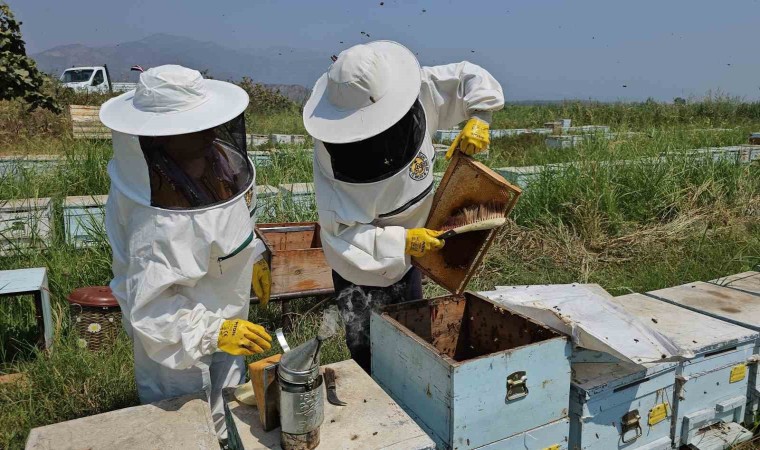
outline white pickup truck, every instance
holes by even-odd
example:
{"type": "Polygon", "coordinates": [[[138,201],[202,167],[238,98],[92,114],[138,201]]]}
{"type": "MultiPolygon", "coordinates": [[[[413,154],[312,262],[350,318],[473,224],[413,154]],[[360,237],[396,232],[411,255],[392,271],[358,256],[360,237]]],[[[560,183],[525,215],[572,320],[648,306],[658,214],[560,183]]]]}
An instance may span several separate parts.
{"type": "Polygon", "coordinates": [[[75,90],[93,93],[120,92],[125,92],[136,88],[136,83],[118,82],[113,82],[108,71],[108,66],[102,66],[80,67],[73,67],[65,70],[60,77],[60,81],[64,87],[71,88],[75,90]]]}

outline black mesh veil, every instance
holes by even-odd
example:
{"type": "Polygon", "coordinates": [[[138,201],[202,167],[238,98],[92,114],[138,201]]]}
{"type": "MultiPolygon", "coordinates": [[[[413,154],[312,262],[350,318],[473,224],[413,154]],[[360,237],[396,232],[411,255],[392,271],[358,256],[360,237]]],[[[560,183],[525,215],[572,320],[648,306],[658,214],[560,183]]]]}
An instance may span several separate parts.
{"type": "Polygon", "coordinates": [[[194,133],[172,136],[160,136],[156,137],[140,136],[139,141],[149,169],[151,189],[151,205],[159,207],[173,209],[199,208],[223,202],[235,196],[251,184],[253,176],[253,169],[247,157],[246,145],[245,120],[243,114],[232,120],[214,128],[194,133]]]}
{"type": "Polygon", "coordinates": [[[338,180],[354,183],[368,183],[384,180],[397,173],[412,161],[418,152],[423,140],[426,129],[425,113],[418,99],[404,117],[388,129],[377,135],[358,142],[339,144],[323,142],[325,148],[330,155],[334,178],[338,180]]]}

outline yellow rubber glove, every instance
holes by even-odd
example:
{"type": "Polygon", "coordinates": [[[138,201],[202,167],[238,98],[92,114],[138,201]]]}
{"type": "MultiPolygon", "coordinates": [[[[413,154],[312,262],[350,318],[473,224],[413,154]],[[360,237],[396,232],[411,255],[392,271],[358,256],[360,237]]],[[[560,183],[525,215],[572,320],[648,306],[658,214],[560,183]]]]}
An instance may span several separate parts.
{"type": "Polygon", "coordinates": [[[268,264],[265,259],[262,258],[254,263],[252,277],[252,287],[259,300],[261,307],[266,307],[270,299],[271,287],[271,272],[268,264]]]}
{"type": "Polygon", "coordinates": [[[424,228],[416,228],[406,230],[406,240],[405,253],[415,257],[421,257],[430,251],[435,251],[443,248],[445,242],[436,238],[441,234],[441,232],[424,228]]]}
{"type": "Polygon", "coordinates": [[[471,118],[448,149],[446,156],[447,160],[451,158],[457,147],[465,154],[470,156],[485,150],[488,146],[490,142],[489,124],[481,119],[475,118],[471,118]]]}
{"type": "Polygon", "coordinates": [[[252,355],[258,353],[262,353],[270,349],[272,339],[262,326],[241,319],[236,319],[232,320],[225,320],[221,326],[218,337],[218,349],[232,355],[252,355]]]}

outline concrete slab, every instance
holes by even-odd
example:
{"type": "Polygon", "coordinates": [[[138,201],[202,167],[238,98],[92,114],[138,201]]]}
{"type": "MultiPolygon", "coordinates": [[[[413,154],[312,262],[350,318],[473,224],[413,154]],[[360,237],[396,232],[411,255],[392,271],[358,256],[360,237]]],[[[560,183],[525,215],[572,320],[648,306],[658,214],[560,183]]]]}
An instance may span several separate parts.
{"type": "MultiPolygon", "coordinates": [[[[346,406],[334,406],[325,401],[325,418],[320,430],[320,441],[319,449],[338,449],[433,450],[435,445],[431,438],[412,420],[410,416],[381,389],[376,382],[359,367],[352,359],[326,366],[334,369],[336,374],[337,393],[340,399],[346,402],[346,406]]],[[[250,450],[271,449],[280,450],[280,428],[265,433],[261,426],[258,411],[255,407],[241,404],[234,399],[234,388],[229,388],[224,392],[228,427],[230,437],[229,448],[250,450]],[[237,440],[233,439],[233,435],[237,435],[237,440]]]]}
{"type": "Polygon", "coordinates": [[[148,405],[142,405],[37,428],[31,431],[26,444],[26,450],[82,450],[119,449],[124,450],[163,449],[181,449],[216,450],[220,448],[215,434],[209,406],[203,395],[190,395],[166,400],[148,405]]]}

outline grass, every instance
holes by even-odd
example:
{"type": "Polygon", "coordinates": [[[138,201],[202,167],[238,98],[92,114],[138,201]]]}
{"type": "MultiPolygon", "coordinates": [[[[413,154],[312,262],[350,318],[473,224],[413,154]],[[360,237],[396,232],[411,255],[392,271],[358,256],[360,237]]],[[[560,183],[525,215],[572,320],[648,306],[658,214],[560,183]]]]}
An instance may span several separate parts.
{"type": "MultiPolygon", "coordinates": [[[[679,153],[690,148],[745,143],[749,132],[760,129],[760,107],[727,99],[710,99],[701,103],[684,105],[571,103],[553,106],[510,106],[495,116],[494,128],[528,128],[559,117],[571,117],[574,124],[608,124],[618,131],[640,131],[641,135],[621,141],[593,140],[572,150],[547,150],[541,137],[529,136],[495,139],[485,162],[494,167],[577,161],[571,170],[543,174],[520,199],[508,226],[500,233],[471,289],[489,289],[496,285],[583,282],[598,283],[614,295],[652,290],[697,280],[706,280],[750,269],[760,264],[760,167],[685,157],[679,153]],[[657,165],[615,164],[611,162],[666,154],[666,158],[657,165]],[[707,132],[695,130],[710,127],[727,127],[729,131],[707,132]]],[[[76,250],[63,242],[60,225],[49,249],[0,258],[0,269],[43,266],[49,269],[51,295],[56,309],[57,338],[53,352],[42,353],[29,346],[34,324],[30,301],[4,299],[0,307],[0,373],[24,373],[22,381],[0,385],[0,448],[22,448],[30,428],[136,404],[130,345],[123,335],[114,349],[95,354],[77,348],[69,326],[65,298],[75,287],[106,284],[110,278],[110,251],[105,243],[86,250],[76,250]]],[[[64,196],[107,193],[109,182],[105,168],[111,153],[110,142],[71,141],[54,133],[31,137],[22,134],[0,146],[0,155],[21,149],[64,154],[65,162],[52,171],[20,170],[17,176],[0,179],[0,199],[52,197],[58,212],[64,196]]],[[[270,164],[256,168],[259,185],[312,181],[311,154],[292,149],[273,153],[270,164]]],[[[249,132],[303,133],[297,112],[249,116],[249,132]]],[[[293,302],[295,325],[290,339],[294,345],[315,335],[322,307],[312,311],[313,298],[293,302]]],[[[286,202],[259,221],[296,221],[316,219],[315,210],[286,202]]],[[[250,318],[271,330],[279,325],[280,305],[273,304],[266,308],[251,307],[250,318]]],[[[349,356],[340,336],[324,346],[323,362],[339,361],[349,356]]],[[[426,285],[426,296],[442,294],[441,287],[426,285]]]]}

